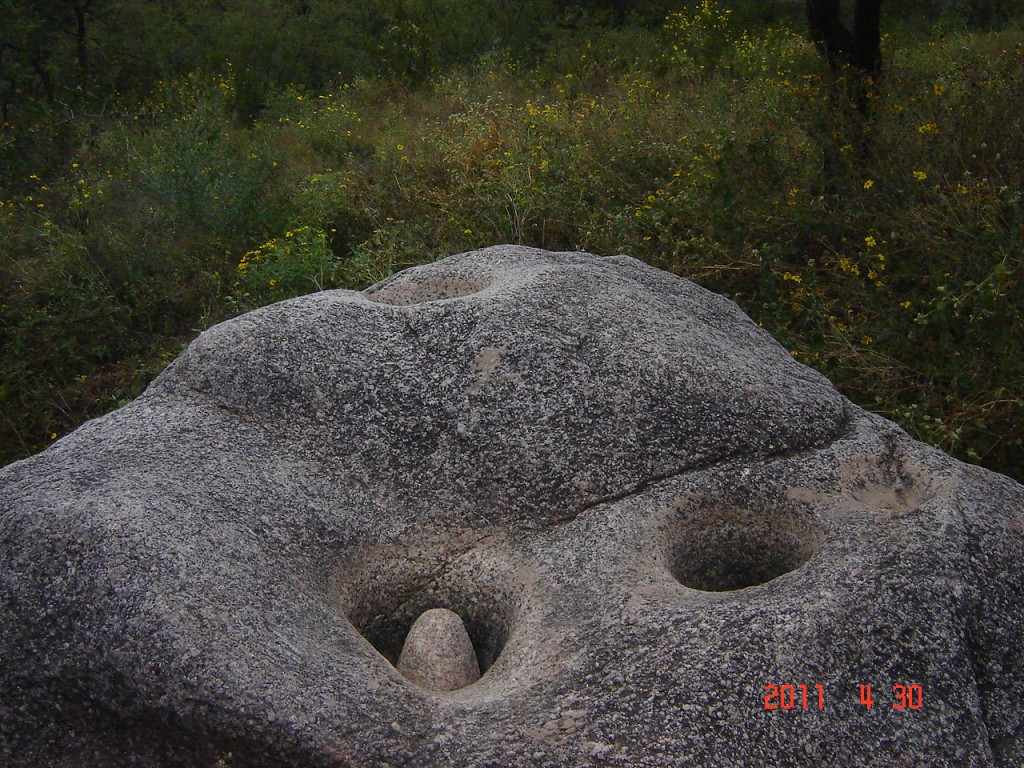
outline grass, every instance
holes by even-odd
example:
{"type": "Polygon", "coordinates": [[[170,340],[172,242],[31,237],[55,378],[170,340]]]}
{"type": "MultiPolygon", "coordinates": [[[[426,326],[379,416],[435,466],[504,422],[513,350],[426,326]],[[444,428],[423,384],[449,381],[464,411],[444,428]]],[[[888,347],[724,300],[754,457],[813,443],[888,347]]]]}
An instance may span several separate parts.
{"type": "Polygon", "coordinates": [[[496,242],[630,254],[727,294],[784,343],[797,359],[824,372],[854,401],[901,423],[914,435],[968,461],[1024,479],[1024,386],[1021,194],[1024,189],[1024,133],[1018,95],[1024,91],[1024,32],[1018,23],[983,33],[948,26],[885,37],[885,78],[873,86],[867,118],[836,99],[825,68],[803,35],[782,25],[745,30],[717,5],[704,3],[657,29],[593,27],[566,35],[526,62],[498,52],[415,84],[382,77],[356,79],[314,92],[294,87],[277,92],[255,119],[238,119],[236,79],[230,68],[161,82],[147,99],[96,122],[50,172],[21,176],[0,202],[0,274],[6,287],[0,312],[3,367],[0,382],[0,462],[18,459],[136,394],[181,345],[209,324],[259,305],[322,288],[361,288],[409,265],[496,242]]]}

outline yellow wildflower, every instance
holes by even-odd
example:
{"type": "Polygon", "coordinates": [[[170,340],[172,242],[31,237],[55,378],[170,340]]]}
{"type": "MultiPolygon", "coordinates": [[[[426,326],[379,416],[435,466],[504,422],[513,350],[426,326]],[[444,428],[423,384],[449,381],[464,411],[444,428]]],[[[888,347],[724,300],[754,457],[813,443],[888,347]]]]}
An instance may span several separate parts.
{"type": "Polygon", "coordinates": [[[874,185],[875,182],[871,179],[867,179],[863,184],[863,188],[866,190],[870,190],[874,185]]]}
{"type": "Polygon", "coordinates": [[[842,271],[858,276],[860,275],[860,270],[858,266],[850,261],[848,257],[842,256],[839,261],[839,265],[842,271]]]}
{"type": "Polygon", "coordinates": [[[915,179],[919,181],[923,181],[927,179],[927,174],[924,172],[919,170],[915,170],[912,175],[913,175],[915,179]]]}

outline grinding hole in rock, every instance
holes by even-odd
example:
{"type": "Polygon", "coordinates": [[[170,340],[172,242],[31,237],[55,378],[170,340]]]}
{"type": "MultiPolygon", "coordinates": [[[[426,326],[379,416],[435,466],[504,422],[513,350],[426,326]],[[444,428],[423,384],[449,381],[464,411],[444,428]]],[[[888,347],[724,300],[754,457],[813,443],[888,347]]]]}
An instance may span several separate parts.
{"type": "Polygon", "coordinates": [[[674,531],[669,548],[669,568],[673,576],[685,586],[702,591],[721,592],[738,590],[763,584],[800,568],[819,551],[821,544],[820,530],[811,513],[795,508],[770,511],[745,510],[713,505],[708,508],[684,516],[674,531]]]}
{"type": "Polygon", "coordinates": [[[430,691],[451,691],[471,684],[487,673],[498,659],[511,632],[515,602],[497,574],[485,574],[468,557],[461,559],[438,553],[433,543],[417,547],[408,547],[400,560],[390,548],[364,555],[340,574],[339,587],[341,607],[348,620],[373,648],[412,683],[430,691]]]}
{"type": "Polygon", "coordinates": [[[408,603],[400,603],[389,609],[350,612],[349,618],[370,644],[410,682],[427,690],[441,692],[456,690],[476,682],[496,661],[504,647],[507,635],[507,621],[490,601],[445,601],[451,608],[438,607],[438,600],[418,596],[408,603]]]}

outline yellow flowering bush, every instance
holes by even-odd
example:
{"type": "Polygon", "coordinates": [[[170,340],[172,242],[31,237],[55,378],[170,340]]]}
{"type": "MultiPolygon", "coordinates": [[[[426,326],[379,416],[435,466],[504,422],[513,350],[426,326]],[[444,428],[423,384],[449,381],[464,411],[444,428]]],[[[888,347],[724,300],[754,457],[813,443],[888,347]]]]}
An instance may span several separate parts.
{"type": "Polygon", "coordinates": [[[684,74],[713,70],[720,60],[730,52],[732,39],[731,20],[732,11],[714,0],[700,0],[691,11],[682,11],[668,14],[664,27],[669,39],[671,49],[667,57],[672,66],[680,68],[684,74]]]}
{"type": "Polygon", "coordinates": [[[290,229],[244,253],[236,265],[233,286],[234,300],[243,308],[250,308],[286,298],[336,286],[335,271],[336,267],[328,236],[324,231],[303,225],[290,229]]]}

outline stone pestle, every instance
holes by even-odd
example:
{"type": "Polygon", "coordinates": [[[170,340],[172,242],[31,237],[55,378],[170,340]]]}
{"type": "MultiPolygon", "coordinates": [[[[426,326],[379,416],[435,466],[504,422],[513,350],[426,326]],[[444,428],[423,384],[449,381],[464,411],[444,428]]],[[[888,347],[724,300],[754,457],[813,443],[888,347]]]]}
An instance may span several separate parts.
{"type": "Polygon", "coordinates": [[[406,639],[397,666],[398,670],[410,681],[430,691],[448,692],[462,688],[479,680],[481,675],[475,652],[465,627],[460,617],[449,609],[435,608],[424,612],[413,625],[406,639]]]}

